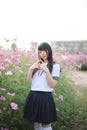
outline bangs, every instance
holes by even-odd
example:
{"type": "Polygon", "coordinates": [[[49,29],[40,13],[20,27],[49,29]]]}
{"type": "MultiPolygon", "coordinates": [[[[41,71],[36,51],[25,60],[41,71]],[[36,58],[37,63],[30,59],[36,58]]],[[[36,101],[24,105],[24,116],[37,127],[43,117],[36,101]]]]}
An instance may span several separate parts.
{"type": "Polygon", "coordinates": [[[41,45],[38,47],[38,50],[43,51],[41,50],[47,51],[46,47],[41,45]]]}
{"type": "Polygon", "coordinates": [[[49,63],[48,67],[51,74],[52,71],[53,65],[53,63],[52,50],[49,44],[45,42],[41,43],[38,47],[38,51],[42,51],[42,50],[46,52],[47,54],[48,65],[49,63]]]}

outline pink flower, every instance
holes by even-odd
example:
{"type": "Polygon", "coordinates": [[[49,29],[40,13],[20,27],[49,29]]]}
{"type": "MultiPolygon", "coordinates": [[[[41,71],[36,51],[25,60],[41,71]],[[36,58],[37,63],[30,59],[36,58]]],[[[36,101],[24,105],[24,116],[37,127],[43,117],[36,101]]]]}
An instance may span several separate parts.
{"type": "Polygon", "coordinates": [[[59,95],[58,99],[59,98],[62,102],[64,98],[63,95],[59,95]]]}
{"type": "Polygon", "coordinates": [[[68,60],[67,62],[66,60],[66,65],[70,65],[71,63],[72,62],[68,60]]]}
{"type": "Polygon", "coordinates": [[[4,51],[2,50],[0,50],[0,56],[4,56],[4,51]]]}
{"type": "Polygon", "coordinates": [[[0,88],[0,90],[5,91],[7,89],[4,88],[0,88]]]}
{"type": "Polygon", "coordinates": [[[11,60],[9,59],[5,59],[5,63],[6,62],[10,64],[11,64],[11,60]]]}
{"type": "Polygon", "coordinates": [[[69,54],[68,50],[66,53],[65,51],[65,55],[68,55],[69,54]]]}
{"type": "Polygon", "coordinates": [[[81,79],[82,81],[83,77],[79,75],[78,78],[80,81],[81,79]]]}
{"type": "Polygon", "coordinates": [[[3,102],[7,100],[4,96],[1,96],[0,99],[0,101],[4,101],[3,102]]]}
{"type": "Polygon", "coordinates": [[[8,91],[7,95],[11,96],[15,96],[15,93],[9,93],[8,91]]]}
{"type": "Polygon", "coordinates": [[[12,71],[8,71],[4,74],[7,75],[13,75],[12,71]]]}
{"type": "Polygon", "coordinates": [[[0,70],[4,70],[5,68],[3,64],[0,64],[0,70]]]}
{"type": "Polygon", "coordinates": [[[16,71],[20,73],[24,73],[23,72],[21,68],[22,67],[16,66],[15,66],[16,71]]]}
{"type": "Polygon", "coordinates": [[[61,47],[60,50],[66,51],[68,49],[65,47],[61,47]]]}
{"type": "Polygon", "coordinates": [[[10,103],[11,109],[16,110],[18,109],[18,105],[16,103],[12,102],[10,103]]]}
{"type": "Polygon", "coordinates": [[[21,69],[17,72],[22,73],[23,73],[23,71],[21,69]]]}
{"type": "Polygon", "coordinates": [[[31,44],[33,46],[34,46],[38,43],[32,41],[31,44]]]}

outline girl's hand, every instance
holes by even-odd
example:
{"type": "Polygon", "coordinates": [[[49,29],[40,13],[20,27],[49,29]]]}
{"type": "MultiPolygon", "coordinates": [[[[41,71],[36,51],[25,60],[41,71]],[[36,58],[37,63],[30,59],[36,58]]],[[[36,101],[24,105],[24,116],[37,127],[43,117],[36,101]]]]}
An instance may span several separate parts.
{"type": "Polygon", "coordinates": [[[33,64],[30,68],[32,70],[37,68],[38,69],[39,69],[39,65],[40,67],[39,62],[38,60],[37,62],[33,64]]]}
{"type": "Polygon", "coordinates": [[[43,64],[40,64],[40,70],[41,68],[44,72],[48,71],[48,68],[47,68],[45,63],[41,63],[43,64]]]}

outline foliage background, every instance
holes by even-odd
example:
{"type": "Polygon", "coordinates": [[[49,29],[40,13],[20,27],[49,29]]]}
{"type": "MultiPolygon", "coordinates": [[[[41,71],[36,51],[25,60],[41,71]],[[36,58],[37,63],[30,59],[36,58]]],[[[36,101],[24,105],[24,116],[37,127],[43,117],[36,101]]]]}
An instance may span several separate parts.
{"type": "MultiPolygon", "coordinates": [[[[30,88],[26,80],[27,73],[31,64],[37,59],[37,54],[35,50],[36,48],[36,43],[32,43],[31,51],[26,51],[15,47],[15,49],[8,49],[6,50],[2,48],[0,48],[0,129],[3,130],[33,130],[33,124],[27,120],[23,118],[23,111],[26,98],[29,92],[30,88]],[[14,106],[11,105],[11,103],[14,103],[14,106]]],[[[60,49],[64,52],[62,53],[54,53],[54,60],[55,60],[61,65],[61,69],[62,71],[60,77],[60,79],[57,85],[54,90],[53,94],[56,105],[56,107],[58,115],[58,120],[57,122],[52,124],[53,130],[86,130],[87,128],[87,110],[86,112],[87,104],[86,106],[87,102],[86,100],[87,96],[87,85],[86,87],[80,86],[76,87],[76,82],[77,80],[77,84],[82,79],[81,75],[77,76],[77,77],[74,81],[71,79],[77,75],[72,75],[72,72],[82,72],[83,68],[82,70],[81,65],[85,63],[85,67],[86,67],[87,59],[87,55],[82,53],[70,55],[64,47],[60,49]]],[[[85,68],[83,73],[87,73],[85,68]]]]}

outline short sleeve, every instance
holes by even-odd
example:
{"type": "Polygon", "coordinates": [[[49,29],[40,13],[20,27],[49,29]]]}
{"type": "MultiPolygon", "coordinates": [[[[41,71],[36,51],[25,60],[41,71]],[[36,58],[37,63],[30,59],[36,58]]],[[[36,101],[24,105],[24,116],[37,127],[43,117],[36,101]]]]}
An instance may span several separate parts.
{"type": "Polygon", "coordinates": [[[54,63],[56,64],[53,64],[52,77],[53,79],[58,80],[59,80],[60,74],[60,65],[58,63],[54,63]]]}

